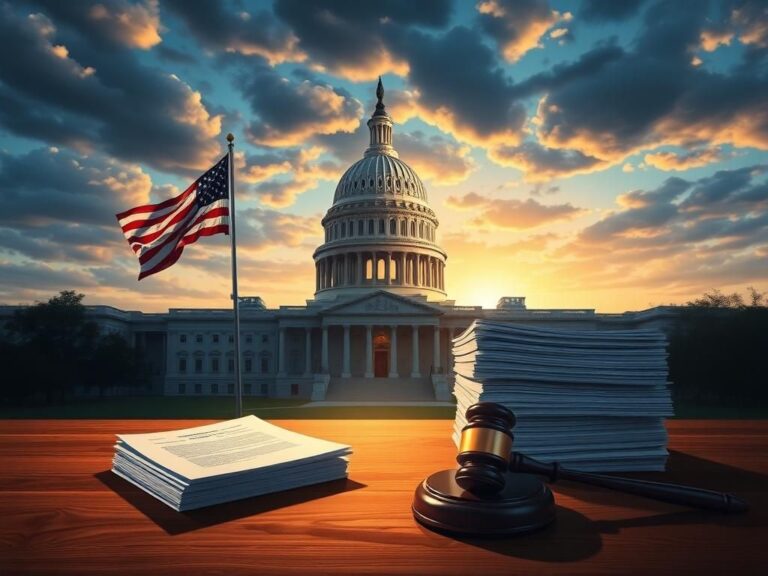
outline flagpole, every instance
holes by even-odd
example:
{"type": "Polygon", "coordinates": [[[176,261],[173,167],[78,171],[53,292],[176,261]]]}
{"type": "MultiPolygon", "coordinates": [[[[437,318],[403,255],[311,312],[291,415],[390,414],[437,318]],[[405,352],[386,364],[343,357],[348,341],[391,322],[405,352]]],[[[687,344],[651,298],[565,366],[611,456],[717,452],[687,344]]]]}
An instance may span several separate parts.
{"type": "Polygon", "coordinates": [[[229,210],[232,278],[232,294],[234,318],[234,336],[235,360],[234,364],[235,376],[236,417],[242,417],[243,413],[242,406],[242,388],[240,342],[240,325],[237,271],[236,246],[235,209],[234,166],[233,144],[234,138],[233,134],[229,133],[226,138],[228,142],[229,194],[229,210]]]}

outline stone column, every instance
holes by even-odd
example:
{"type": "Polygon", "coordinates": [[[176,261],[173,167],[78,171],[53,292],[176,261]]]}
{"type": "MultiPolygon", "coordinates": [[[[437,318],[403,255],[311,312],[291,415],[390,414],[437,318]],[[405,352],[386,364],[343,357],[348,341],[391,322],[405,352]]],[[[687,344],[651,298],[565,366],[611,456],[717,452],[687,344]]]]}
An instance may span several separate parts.
{"type": "Polygon", "coordinates": [[[403,286],[406,282],[406,264],[405,253],[401,252],[399,260],[400,260],[400,269],[399,284],[403,286]]]}
{"type": "Polygon", "coordinates": [[[390,327],[391,334],[390,343],[390,355],[389,378],[396,378],[400,375],[398,374],[397,359],[397,327],[398,326],[394,325],[390,327]]]}
{"type": "Polygon", "coordinates": [[[329,366],[328,343],[328,326],[322,326],[322,337],[321,360],[321,373],[325,374],[329,374],[329,366]]]}
{"type": "Polygon", "coordinates": [[[440,327],[435,325],[434,330],[434,344],[433,359],[434,371],[438,374],[442,372],[441,368],[440,347],[440,327]]]}
{"type": "Polygon", "coordinates": [[[343,328],[344,332],[343,343],[343,355],[342,372],[341,376],[344,378],[348,378],[351,376],[350,365],[350,325],[344,325],[343,328]]]}
{"type": "Polygon", "coordinates": [[[357,266],[358,272],[356,285],[364,285],[364,272],[363,253],[358,251],[357,256],[357,266]]]}
{"type": "Polygon", "coordinates": [[[414,262],[413,269],[413,285],[418,286],[420,285],[420,254],[414,254],[413,257],[414,262]]]}
{"type": "Polygon", "coordinates": [[[420,377],[419,366],[419,329],[418,325],[412,325],[412,368],[411,377],[416,378],[420,377]]]}
{"type": "Polygon", "coordinates": [[[312,331],[311,327],[305,327],[305,368],[304,372],[305,376],[309,376],[312,372],[311,361],[311,335],[312,331]]]}
{"type": "Polygon", "coordinates": [[[365,374],[364,374],[366,378],[373,378],[373,360],[372,337],[372,325],[366,325],[366,363],[365,374]]]}
{"type": "Polygon", "coordinates": [[[390,272],[391,264],[391,253],[386,251],[385,256],[385,283],[390,286],[391,282],[391,270],[390,272]]]}
{"type": "Polygon", "coordinates": [[[278,364],[279,368],[278,372],[278,376],[286,376],[286,369],[285,365],[286,357],[285,351],[286,343],[286,327],[280,327],[279,331],[279,335],[278,354],[279,360],[278,364]]]}

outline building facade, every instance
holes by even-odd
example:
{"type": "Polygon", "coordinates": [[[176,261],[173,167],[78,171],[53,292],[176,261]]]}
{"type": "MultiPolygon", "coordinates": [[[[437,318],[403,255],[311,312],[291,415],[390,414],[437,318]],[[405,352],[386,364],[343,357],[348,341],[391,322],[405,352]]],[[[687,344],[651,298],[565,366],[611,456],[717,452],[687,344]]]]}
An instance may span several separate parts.
{"type": "MultiPolygon", "coordinates": [[[[383,88],[379,81],[376,109],[368,122],[371,142],[364,155],[345,172],[336,188],[332,204],[322,220],[325,241],[315,251],[315,296],[304,306],[266,307],[259,297],[241,298],[241,368],[245,395],[310,398],[314,400],[449,400],[452,386],[451,340],[478,318],[590,330],[667,326],[675,312],[667,307],[620,314],[598,314],[592,309],[527,310],[524,297],[502,297],[495,309],[456,305],[445,293],[448,254],[438,244],[439,220],[429,204],[426,188],[414,170],[398,157],[393,140],[393,123],[383,104],[383,88]]],[[[174,309],[158,314],[124,311],[104,306],[91,306],[88,314],[105,330],[121,333],[140,349],[150,365],[154,390],[165,395],[230,395],[234,393],[234,339],[231,309],[174,309]]],[[[12,314],[12,307],[0,308],[0,317],[12,314]]]]}

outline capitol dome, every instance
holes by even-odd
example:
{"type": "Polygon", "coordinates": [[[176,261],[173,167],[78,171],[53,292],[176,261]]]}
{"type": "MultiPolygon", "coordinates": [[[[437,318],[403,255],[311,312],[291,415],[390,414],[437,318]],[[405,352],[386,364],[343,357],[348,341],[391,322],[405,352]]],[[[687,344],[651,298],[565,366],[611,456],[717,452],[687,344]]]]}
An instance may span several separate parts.
{"type": "Polygon", "coordinates": [[[350,166],[337,184],[332,205],[321,222],[325,231],[325,241],[314,253],[316,268],[316,299],[329,299],[383,289],[405,295],[423,294],[432,299],[444,300],[444,271],[447,255],[436,243],[436,233],[439,223],[434,212],[429,206],[426,188],[414,170],[400,158],[393,145],[393,123],[383,104],[384,89],[379,79],[375,112],[368,121],[370,144],[362,159],[350,166]]]}

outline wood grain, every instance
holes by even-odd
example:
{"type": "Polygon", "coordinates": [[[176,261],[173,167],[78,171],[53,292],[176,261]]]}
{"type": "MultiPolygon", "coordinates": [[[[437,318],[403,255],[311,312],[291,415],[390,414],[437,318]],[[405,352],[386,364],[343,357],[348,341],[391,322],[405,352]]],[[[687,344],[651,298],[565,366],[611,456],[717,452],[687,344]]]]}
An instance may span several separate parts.
{"type": "Polygon", "coordinates": [[[547,573],[584,574],[738,574],[765,573],[768,566],[768,421],[669,421],[671,457],[668,473],[636,475],[733,492],[751,502],[751,511],[738,517],[701,512],[568,483],[553,485],[558,506],[558,522],[544,531],[511,540],[458,540],[430,532],[412,521],[410,501],[417,483],[431,472],[454,466],[455,448],[450,440],[451,421],[402,420],[274,421],[289,429],[353,445],[349,480],[251,499],[184,514],[176,513],[109,472],[115,433],[149,432],[208,423],[203,421],[82,420],[68,421],[0,421],[0,574],[340,574],[524,574],[547,573]]]}

